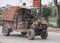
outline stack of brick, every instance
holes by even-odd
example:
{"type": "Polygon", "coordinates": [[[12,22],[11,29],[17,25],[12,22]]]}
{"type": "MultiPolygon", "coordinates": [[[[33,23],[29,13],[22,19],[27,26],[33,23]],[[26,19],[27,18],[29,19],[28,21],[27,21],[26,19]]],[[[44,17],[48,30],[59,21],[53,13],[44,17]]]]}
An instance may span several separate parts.
{"type": "Polygon", "coordinates": [[[18,6],[11,6],[11,7],[4,9],[2,15],[2,19],[4,20],[8,20],[13,21],[14,20],[13,17],[14,19],[14,14],[19,14],[20,12],[19,8],[20,9],[18,6]]]}

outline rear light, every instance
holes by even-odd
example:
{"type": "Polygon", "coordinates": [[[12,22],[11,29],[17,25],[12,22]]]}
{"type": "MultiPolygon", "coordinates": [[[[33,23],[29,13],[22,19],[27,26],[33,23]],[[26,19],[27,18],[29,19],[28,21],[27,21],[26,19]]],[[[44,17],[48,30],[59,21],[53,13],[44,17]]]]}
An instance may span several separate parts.
{"type": "Polygon", "coordinates": [[[42,21],[38,21],[38,25],[42,24],[42,21]]]}

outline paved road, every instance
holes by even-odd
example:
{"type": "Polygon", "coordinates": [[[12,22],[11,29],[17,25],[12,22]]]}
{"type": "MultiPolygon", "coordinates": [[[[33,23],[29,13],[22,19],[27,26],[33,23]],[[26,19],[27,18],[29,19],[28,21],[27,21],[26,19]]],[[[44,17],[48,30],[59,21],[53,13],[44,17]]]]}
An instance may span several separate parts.
{"type": "Polygon", "coordinates": [[[5,43],[60,43],[60,33],[57,33],[49,32],[49,35],[47,39],[45,40],[41,39],[41,37],[40,36],[36,36],[35,39],[36,40],[27,40],[29,39],[25,36],[21,36],[20,33],[15,32],[11,33],[11,35],[7,37],[8,36],[3,36],[2,32],[1,34],[2,27],[0,27],[0,42],[5,43]]]}

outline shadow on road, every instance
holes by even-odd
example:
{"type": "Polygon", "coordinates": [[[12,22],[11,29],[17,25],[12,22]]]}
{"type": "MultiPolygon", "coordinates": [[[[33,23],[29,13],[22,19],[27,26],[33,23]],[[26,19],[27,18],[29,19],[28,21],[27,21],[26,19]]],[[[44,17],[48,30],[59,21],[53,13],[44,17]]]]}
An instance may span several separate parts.
{"type": "Polygon", "coordinates": [[[14,37],[18,37],[27,38],[27,36],[19,34],[14,34],[9,36],[14,37]]]}
{"type": "MultiPolygon", "coordinates": [[[[28,38],[26,35],[16,34],[15,34],[13,34],[8,37],[11,37],[21,38],[25,38],[23,39],[28,38]]],[[[34,42],[36,39],[36,41],[39,40],[49,40],[47,39],[43,39],[39,36],[35,36],[34,42]]]]}

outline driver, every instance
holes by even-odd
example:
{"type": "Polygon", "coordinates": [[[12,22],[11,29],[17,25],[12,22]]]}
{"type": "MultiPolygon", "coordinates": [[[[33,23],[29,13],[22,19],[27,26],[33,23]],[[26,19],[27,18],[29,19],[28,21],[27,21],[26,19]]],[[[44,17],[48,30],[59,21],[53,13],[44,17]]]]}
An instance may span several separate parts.
{"type": "Polygon", "coordinates": [[[26,14],[25,18],[27,22],[27,26],[26,26],[29,30],[30,27],[33,22],[32,20],[35,18],[31,15],[31,10],[27,10],[27,14],[26,14]]]}

